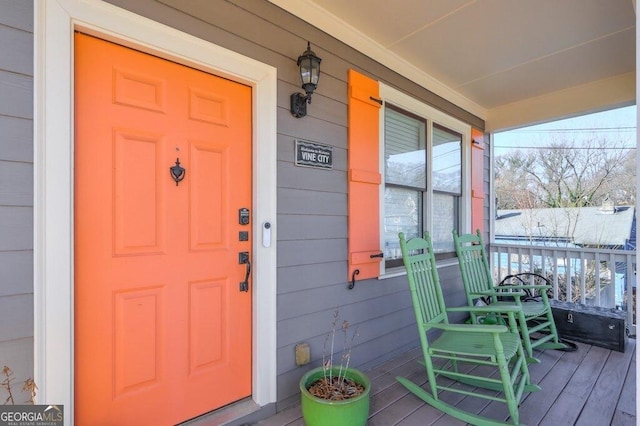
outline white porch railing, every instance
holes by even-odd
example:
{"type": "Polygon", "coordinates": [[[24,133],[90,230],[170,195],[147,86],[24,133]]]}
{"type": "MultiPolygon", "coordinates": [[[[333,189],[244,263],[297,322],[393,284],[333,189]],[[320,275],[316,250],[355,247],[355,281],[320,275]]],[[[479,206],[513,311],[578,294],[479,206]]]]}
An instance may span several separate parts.
{"type": "Polygon", "coordinates": [[[508,275],[523,272],[533,272],[547,277],[553,284],[553,297],[558,300],[623,310],[627,315],[627,326],[630,335],[635,335],[635,299],[636,257],[635,251],[527,245],[496,243],[489,244],[490,259],[497,283],[508,275]]]}

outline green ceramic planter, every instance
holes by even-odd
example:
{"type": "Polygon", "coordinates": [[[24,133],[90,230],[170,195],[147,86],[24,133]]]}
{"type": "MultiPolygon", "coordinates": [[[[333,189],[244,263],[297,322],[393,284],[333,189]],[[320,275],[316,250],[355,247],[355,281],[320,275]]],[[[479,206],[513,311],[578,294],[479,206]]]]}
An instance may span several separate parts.
{"type": "Polygon", "coordinates": [[[345,376],[364,386],[365,390],[361,395],[344,401],[330,401],[314,397],[307,389],[311,384],[323,376],[323,371],[322,366],[308,371],[300,380],[301,402],[302,413],[306,426],[364,426],[367,422],[369,411],[369,402],[371,385],[369,378],[357,369],[348,368],[345,376]]]}

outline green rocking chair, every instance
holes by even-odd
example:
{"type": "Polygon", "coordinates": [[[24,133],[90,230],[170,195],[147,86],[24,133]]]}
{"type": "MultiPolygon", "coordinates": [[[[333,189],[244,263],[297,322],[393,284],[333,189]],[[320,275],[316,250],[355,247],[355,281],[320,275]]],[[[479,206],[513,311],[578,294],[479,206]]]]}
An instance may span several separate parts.
{"type": "MultiPolygon", "coordinates": [[[[455,248],[466,294],[468,305],[473,306],[476,299],[482,298],[491,307],[518,306],[517,320],[525,349],[529,357],[529,362],[537,362],[533,355],[533,348],[548,349],[569,349],[569,346],[559,340],[547,292],[552,286],[532,282],[526,285],[527,279],[520,279],[521,285],[495,286],[484,245],[479,230],[474,234],[464,234],[458,235],[454,229],[453,234],[455,248]],[[539,295],[539,300],[523,302],[524,297],[533,294],[539,295]],[[533,333],[539,333],[539,339],[531,339],[533,333]]],[[[471,313],[472,322],[479,322],[479,316],[471,313]]],[[[527,274],[533,276],[536,274],[527,274]]]]}
{"type": "Polygon", "coordinates": [[[416,238],[406,241],[403,233],[399,234],[401,250],[409,284],[428,380],[427,389],[403,377],[395,378],[415,395],[433,407],[462,421],[477,425],[491,425],[520,424],[518,406],[524,393],[540,390],[539,386],[531,384],[527,363],[515,319],[518,308],[514,306],[498,309],[501,315],[505,315],[509,325],[449,324],[448,312],[473,312],[485,315],[496,310],[483,307],[446,308],[439,280],[430,236],[426,231],[423,238],[416,238]],[[445,402],[441,397],[441,392],[450,392],[462,394],[466,396],[501,402],[507,405],[509,424],[505,419],[499,420],[481,416],[445,402]],[[485,388],[495,392],[486,392],[485,388]]]}

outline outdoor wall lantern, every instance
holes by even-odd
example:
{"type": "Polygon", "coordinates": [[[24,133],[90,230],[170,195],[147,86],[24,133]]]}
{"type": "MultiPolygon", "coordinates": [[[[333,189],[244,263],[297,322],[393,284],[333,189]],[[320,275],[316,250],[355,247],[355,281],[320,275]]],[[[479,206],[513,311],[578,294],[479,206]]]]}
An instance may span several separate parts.
{"type": "Polygon", "coordinates": [[[311,97],[317,86],[320,74],[320,64],[321,60],[310,48],[310,43],[308,42],[307,50],[297,59],[301,81],[301,86],[306,93],[306,95],[299,93],[295,93],[291,95],[291,113],[297,118],[305,117],[307,113],[307,103],[311,104],[311,97]]]}

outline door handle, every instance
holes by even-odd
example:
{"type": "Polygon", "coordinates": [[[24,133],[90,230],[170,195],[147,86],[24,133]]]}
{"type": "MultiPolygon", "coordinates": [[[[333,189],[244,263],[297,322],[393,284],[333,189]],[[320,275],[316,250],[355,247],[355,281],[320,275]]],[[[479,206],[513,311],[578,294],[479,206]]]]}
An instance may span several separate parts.
{"type": "Polygon", "coordinates": [[[251,265],[248,252],[239,252],[239,264],[246,264],[246,274],[244,280],[239,284],[239,288],[241,292],[248,292],[249,288],[248,280],[250,276],[251,270],[251,265]]]}

